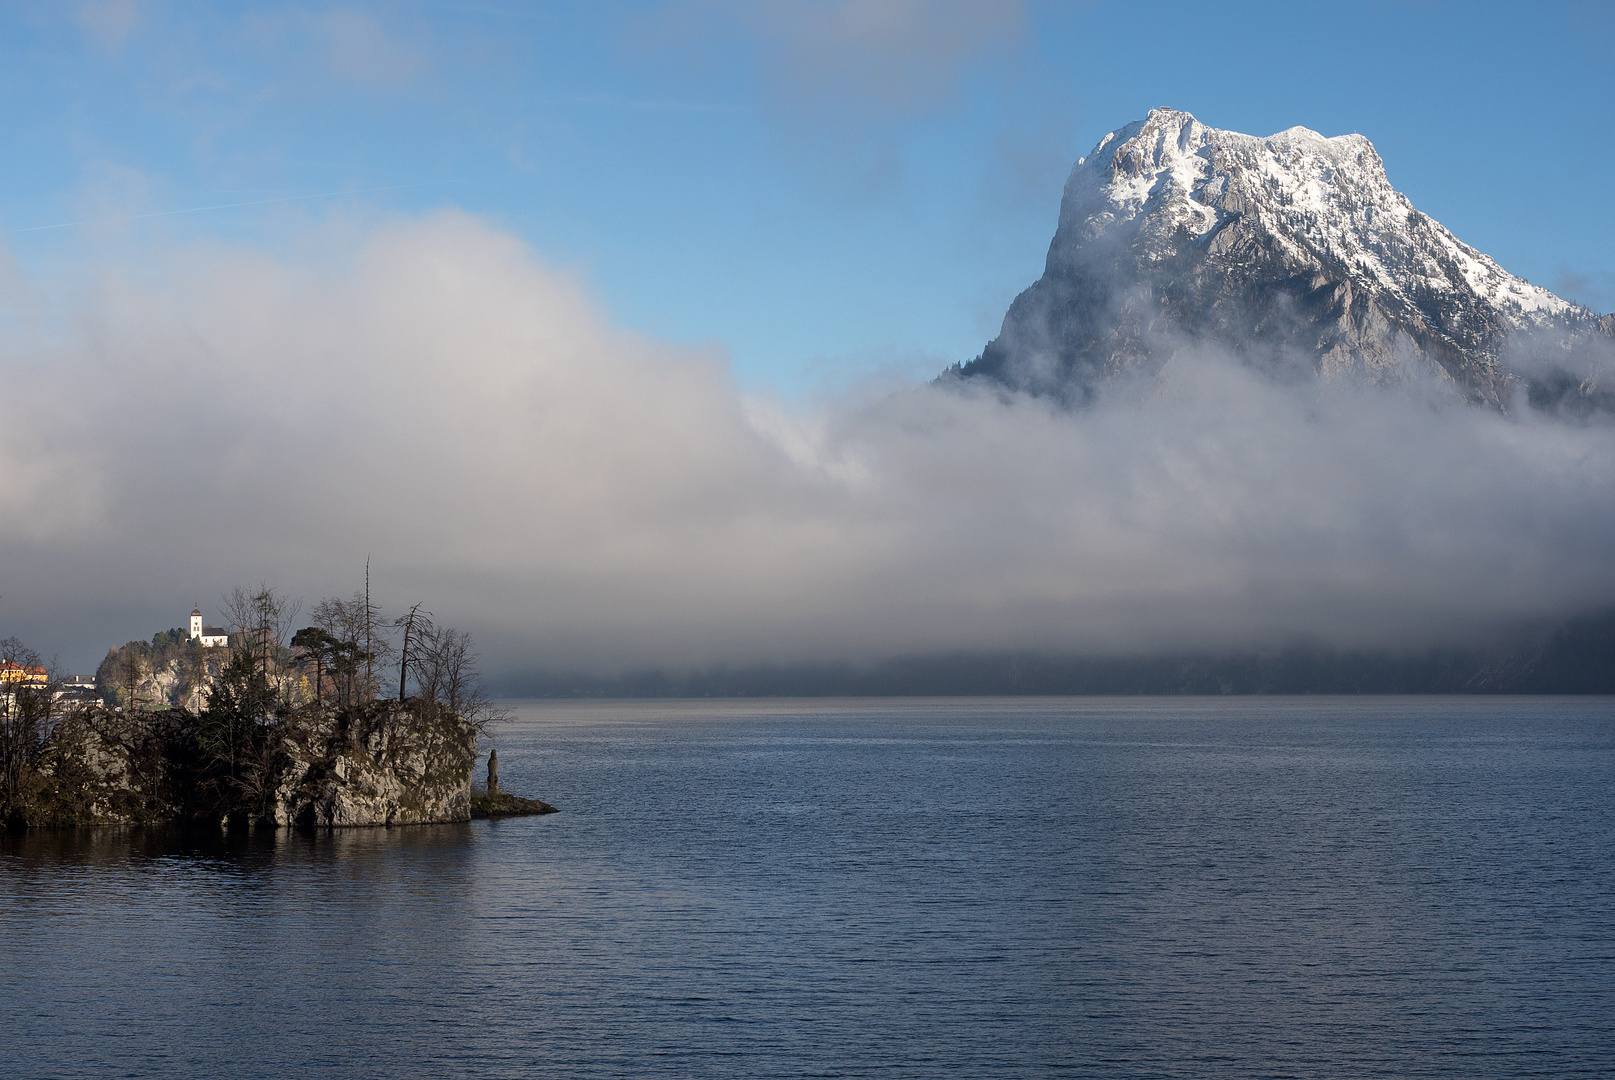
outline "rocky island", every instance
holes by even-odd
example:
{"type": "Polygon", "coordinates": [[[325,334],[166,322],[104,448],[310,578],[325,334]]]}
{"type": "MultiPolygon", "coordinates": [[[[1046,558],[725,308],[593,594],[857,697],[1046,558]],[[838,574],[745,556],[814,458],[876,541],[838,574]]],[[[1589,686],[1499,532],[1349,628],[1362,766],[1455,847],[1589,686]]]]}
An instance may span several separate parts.
{"type": "Polygon", "coordinates": [[[207,717],[176,709],[124,713],[99,705],[75,713],[60,721],[9,807],[12,823],[28,826],[190,823],[290,826],[384,826],[468,821],[472,818],[555,812],[555,807],[491,790],[474,794],[471,777],[476,754],[477,726],[432,701],[412,699],[371,702],[348,709],[309,704],[245,730],[230,731],[207,717]]]}
{"type": "Polygon", "coordinates": [[[199,612],[193,612],[190,638],[177,629],[110,651],[98,677],[100,700],[74,702],[53,686],[44,667],[11,659],[35,660],[10,642],[0,692],[0,822],[25,827],[185,823],[218,826],[315,827],[408,825],[555,812],[555,807],[499,790],[496,753],[490,754],[488,783],[472,787],[479,738],[504,714],[482,695],[467,634],[435,627],[416,610],[397,624],[405,636],[396,651],[397,697],[380,697],[377,658],[384,654],[365,600],[360,617],[331,601],[315,610],[325,624],[297,631],[287,646],[278,598],[266,590],[241,596],[232,630],[212,644],[199,612]]]}

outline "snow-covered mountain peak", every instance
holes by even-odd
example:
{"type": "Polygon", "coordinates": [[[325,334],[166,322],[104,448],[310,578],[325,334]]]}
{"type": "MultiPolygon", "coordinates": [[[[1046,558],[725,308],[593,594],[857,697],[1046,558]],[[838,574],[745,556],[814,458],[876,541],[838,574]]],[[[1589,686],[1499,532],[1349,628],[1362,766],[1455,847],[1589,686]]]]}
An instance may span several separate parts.
{"type": "Polygon", "coordinates": [[[1516,383],[1504,351],[1526,338],[1566,341],[1590,333],[1610,337],[1615,316],[1604,320],[1508,272],[1418,210],[1392,186],[1375,147],[1361,134],[1326,136],[1300,125],[1263,138],[1207,127],[1186,111],[1161,107],[1103,138],[1071,171],[1043,278],[1016,300],[1000,336],[964,373],[990,373],[1019,385],[1053,388],[1152,363],[1188,341],[1204,340],[1281,367],[1308,355],[1321,373],[1395,382],[1418,368],[1452,379],[1471,399],[1503,408],[1516,383]]]}
{"type": "Polygon", "coordinates": [[[1144,242],[1160,258],[1173,252],[1184,235],[1216,245],[1216,236],[1236,221],[1272,240],[1284,255],[1298,263],[1321,261],[1329,272],[1341,274],[1406,301],[1435,293],[1492,307],[1507,325],[1520,329],[1574,307],[1546,290],[1511,275],[1417,210],[1388,182],[1383,163],[1369,140],[1357,133],[1330,137],[1300,126],[1263,138],[1207,127],[1185,111],[1153,109],[1144,120],[1110,133],[1074,168],[1066,187],[1059,232],[1050,254],[1051,262],[1073,253],[1070,249],[1111,235],[1144,242]]]}

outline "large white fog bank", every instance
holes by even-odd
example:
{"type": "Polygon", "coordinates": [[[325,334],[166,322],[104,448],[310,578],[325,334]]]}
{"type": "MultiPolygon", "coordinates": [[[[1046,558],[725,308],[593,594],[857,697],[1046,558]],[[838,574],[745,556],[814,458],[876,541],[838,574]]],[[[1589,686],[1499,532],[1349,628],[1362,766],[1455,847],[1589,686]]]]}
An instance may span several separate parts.
{"type": "Polygon", "coordinates": [[[739,393],[719,352],[673,346],[616,329],[580,285],[482,221],[448,214],[382,227],[339,255],[291,258],[217,247],[174,249],[99,268],[70,287],[5,277],[0,440],[0,628],[81,664],[121,641],[179,624],[194,602],[211,615],[228,587],[267,580],[309,600],[359,587],[368,553],[379,598],[394,607],[421,599],[442,620],[474,631],[492,671],[815,660],[961,650],[1102,651],[1279,644],[1399,645],[1458,641],[1517,620],[1558,616],[1615,601],[1615,430],[1482,411],[1418,393],[1270,382],[1216,357],[1184,350],[1148,392],[1075,414],[1035,401],[929,385],[802,406],[739,393]]]}

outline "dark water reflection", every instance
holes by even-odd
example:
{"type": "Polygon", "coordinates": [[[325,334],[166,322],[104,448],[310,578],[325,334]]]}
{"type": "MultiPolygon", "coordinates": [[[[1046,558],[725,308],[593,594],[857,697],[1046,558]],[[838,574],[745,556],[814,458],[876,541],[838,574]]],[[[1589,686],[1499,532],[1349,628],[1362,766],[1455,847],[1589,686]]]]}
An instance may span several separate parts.
{"type": "Polygon", "coordinates": [[[532,705],[499,740],[505,786],[561,804],[562,815],[471,825],[255,836],[100,830],[28,834],[0,840],[0,1073],[9,1076],[997,1076],[1615,1076],[1615,703],[1602,700],[1148,700],[532,705]]]}

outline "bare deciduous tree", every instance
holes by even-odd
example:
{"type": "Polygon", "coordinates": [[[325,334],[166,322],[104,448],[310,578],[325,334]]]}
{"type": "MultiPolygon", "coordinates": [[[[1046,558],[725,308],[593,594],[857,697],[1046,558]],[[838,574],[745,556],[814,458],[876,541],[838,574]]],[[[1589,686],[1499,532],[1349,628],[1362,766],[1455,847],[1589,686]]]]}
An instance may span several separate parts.
{"type": "Polygon", "coordinates": [[[232,649],[249,653],[267,674],[273,674],[279,664],[286,641],[301,607],[300,603],[281,595],[265,583],[254,590],[239,586],[224,598],[221,610],[232,633],[232,649]]]}
{"type": "Polygon", "coordinates": [[[147,677],[147,668],[144,658],[136,651],[127,648],[118,659],[117,674],[120,686],[124,691],[124,708],[130,711],[137,711],[143,699],[140,693],[141,686],[147,677]]]}
{"type": "Polygon", "coordinates": [[[421,643],[415,664],[418,697],[433,701],[485,731],[491,724],[508,718],[507,711],[497,706],[488,696],[482,683],[472,637],[468,632],[428,625],[421,630],[421,643]]]}
{"type": "Polygon", "coordinates": [[[407,678],[412,668],[417,668],[417,683],[419,679],[418,671],[426,637],[434,632],[430,612],[421,612],[422,604],[418,602],[411,606],[407,613],[396,620],[394,625],[404,633],[400,649],[399,684],[398,700],[402,701],[406,699],[407,678]]]}

